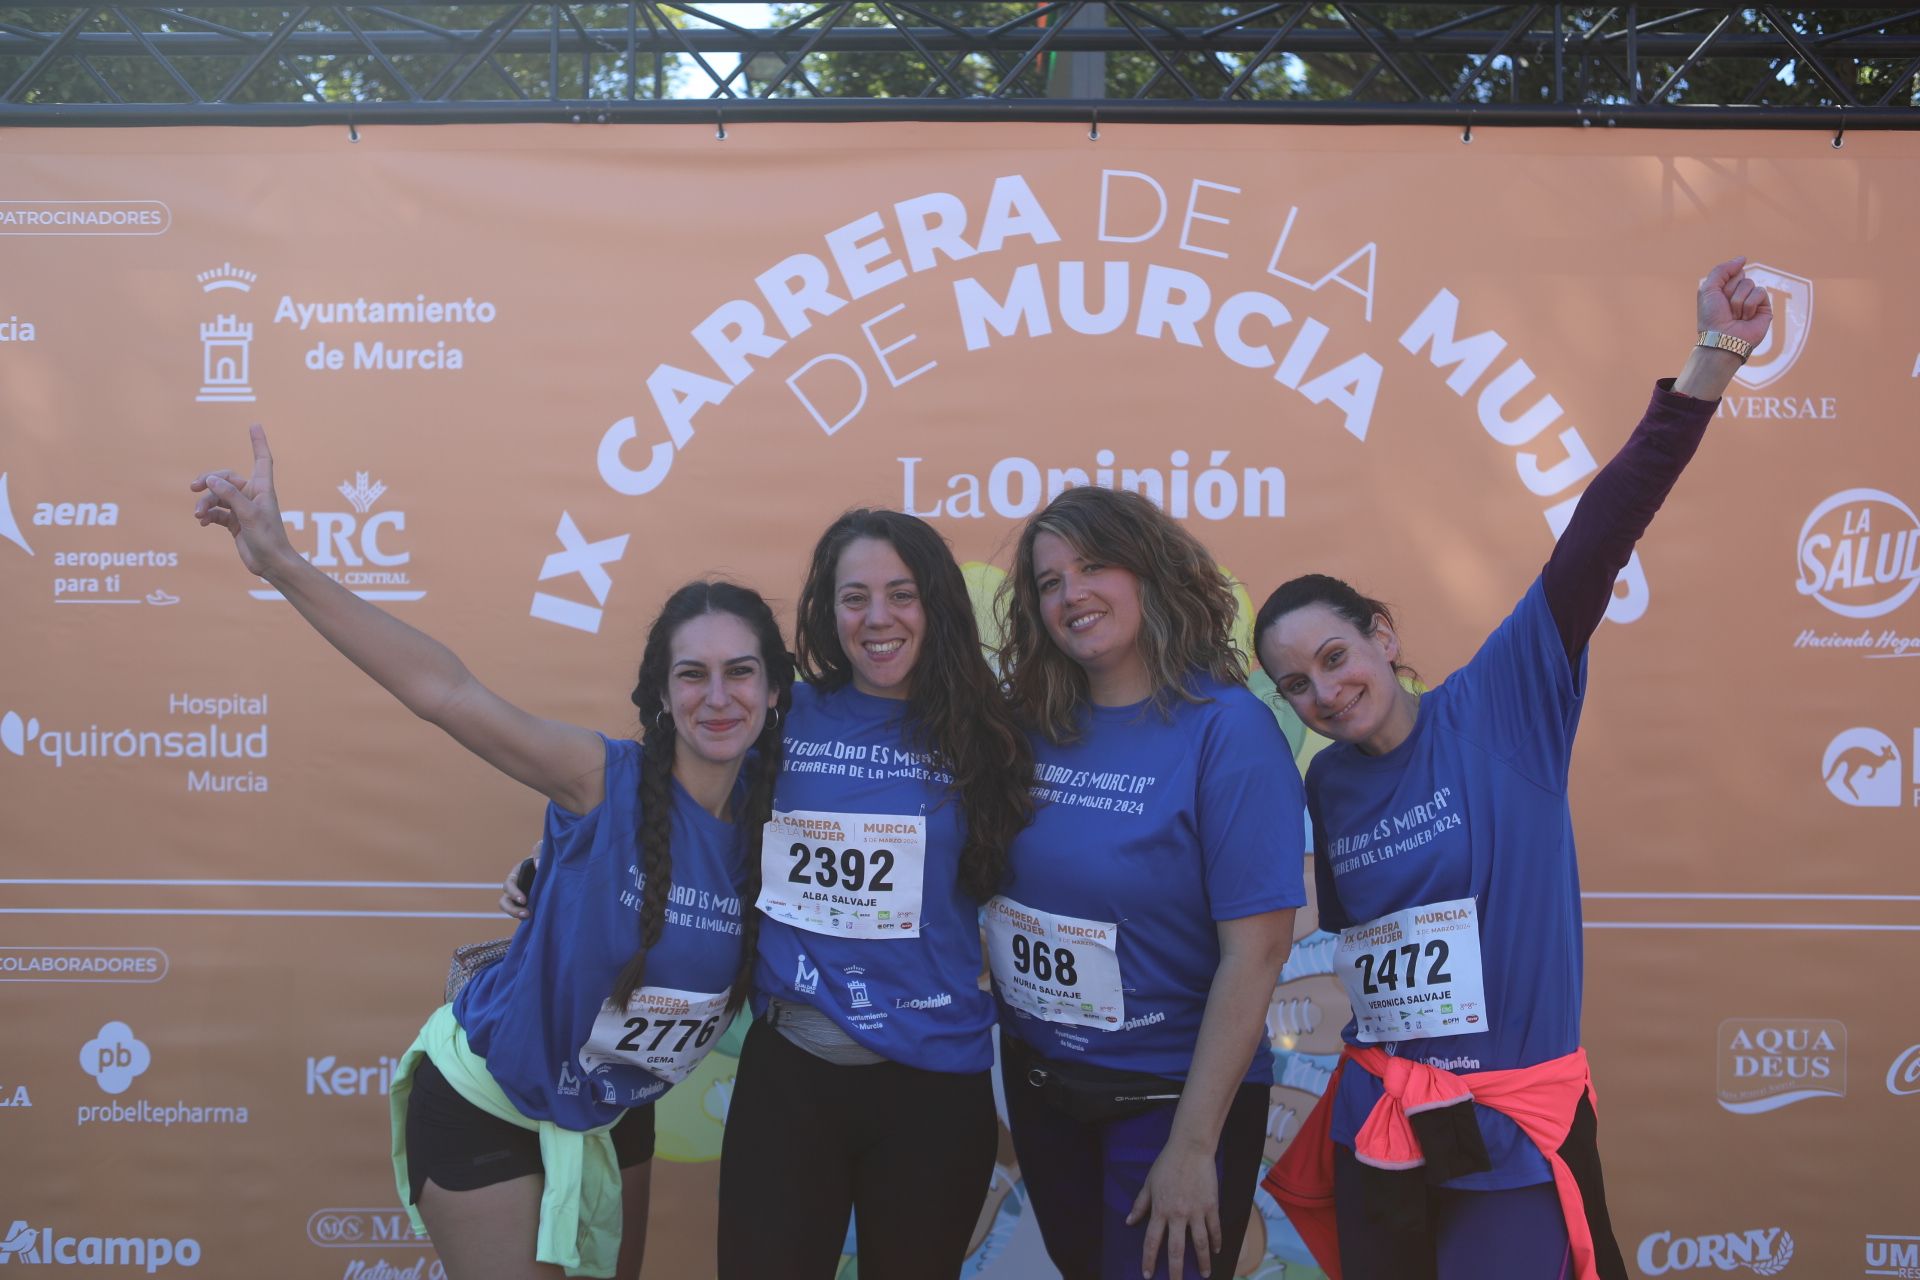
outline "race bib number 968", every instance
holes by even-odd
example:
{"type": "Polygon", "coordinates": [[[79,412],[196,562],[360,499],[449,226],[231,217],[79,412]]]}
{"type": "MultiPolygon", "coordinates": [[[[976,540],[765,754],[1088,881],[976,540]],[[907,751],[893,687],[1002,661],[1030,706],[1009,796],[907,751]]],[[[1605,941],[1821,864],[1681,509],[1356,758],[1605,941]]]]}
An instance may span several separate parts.
{"type": "Polygon", "coordinates": [[[1048,1021],[1085,1025],[1105,1030],[1117,1029],[1125,1022],[1124,1001],[1117,951],[1118,924],[1049,914],[1000,896],[986,904],[984,916],[991,972],[1003,1000],[1015,1008],[1048,1021]]]}

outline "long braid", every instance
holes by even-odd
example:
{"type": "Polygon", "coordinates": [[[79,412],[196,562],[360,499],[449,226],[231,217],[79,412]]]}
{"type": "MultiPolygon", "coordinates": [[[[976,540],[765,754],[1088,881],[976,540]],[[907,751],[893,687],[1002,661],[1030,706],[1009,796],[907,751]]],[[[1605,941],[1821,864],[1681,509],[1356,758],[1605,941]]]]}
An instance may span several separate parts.
{"type": "Polygon", "coordinates": [[[735,816],[742,829],[747,878],[741,894],[743,934],[741,963],[731,990],[728,1011],[736,1013],[748,997],[755,968],[760,912],[755,908],[761,884],[760,855],[764,826],[770,817],[776,781],[780,770],[783,753],[782,721],[791,701],[790,686],[775,716],[770,714],[749,761],[746,793],[742,811],[735,816]]]}
{"type": "Polygon", "coordinates": [[[675,733],[670,715],[659,715],[644,734],[639,784],[640,822],[636,836],[638,860],[642,872],[643,884],[639,914],[640,946],[619,977],[613,1002],[623,1010],[643,984],[648,955],[663,933],[667,900],[671,888],[672,856],[670,845],[671,786],[675,733]]]}

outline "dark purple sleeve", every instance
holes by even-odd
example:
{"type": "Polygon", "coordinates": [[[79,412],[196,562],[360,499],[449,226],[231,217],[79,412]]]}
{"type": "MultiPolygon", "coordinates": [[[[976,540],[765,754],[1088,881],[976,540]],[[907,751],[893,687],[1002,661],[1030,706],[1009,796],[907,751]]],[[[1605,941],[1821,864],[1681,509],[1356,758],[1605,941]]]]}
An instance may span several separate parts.
{"type": "Polygon", "coordinates": [[[1543,590],[1570,662],[1575,662],[1603,618],[1616,577],[1699,444],[1720,401],[1697,399],[1673,392],[1671,378],[1659,381],[1644,416],[1622,448],[1591,480],[1543,571],[1543,590]]]}

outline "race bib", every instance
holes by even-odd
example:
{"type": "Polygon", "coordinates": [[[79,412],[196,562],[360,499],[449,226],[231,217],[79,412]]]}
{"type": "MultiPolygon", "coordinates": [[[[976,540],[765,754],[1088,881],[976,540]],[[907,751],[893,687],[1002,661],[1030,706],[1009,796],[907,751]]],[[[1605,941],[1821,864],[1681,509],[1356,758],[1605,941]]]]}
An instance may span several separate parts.
{"type": "Polygon", "coordinates": [[[762,847],[762,886],[756,906],[770,918],[812,932],[850,938],[887,940],[917,937],[922,927],[922,900],[926,846],[925,816],[794,811],[774,813],[764,828],[762,847]]]}
{"type": "Polygon", "coordinates": [[[1469,898],[1414,907],[1341,931],[1335,951],[1335,970],[1352,1004],[1360,1042],[1373,1043],[1480,1033],[1488,1030],[1476,900],[1469,898]]]}
{"type": "Polygon", "coordinates": [[[728,992],[708,994],[648,986],[636,991],[623,1012],[610,1000],[604,1002],[588,1040],[579,1053],[579,1061],[589,1074],[604,1065],[617,1063],[635,1066],[670,1084],[680,1082],[696,1068],[726,1029],[728,992]]]}
{"type": "Polygon", "coordinates": [[[1012,1007],[1048,1021],[1083,1025],[1104,1030],[1116,1030],[1125,1022],[1124,1001],[1117,951],[1118,924],[1045,913],[1000,895],[987,903],[984,912],[990,967],[1002,999],[1012,1007]]]}

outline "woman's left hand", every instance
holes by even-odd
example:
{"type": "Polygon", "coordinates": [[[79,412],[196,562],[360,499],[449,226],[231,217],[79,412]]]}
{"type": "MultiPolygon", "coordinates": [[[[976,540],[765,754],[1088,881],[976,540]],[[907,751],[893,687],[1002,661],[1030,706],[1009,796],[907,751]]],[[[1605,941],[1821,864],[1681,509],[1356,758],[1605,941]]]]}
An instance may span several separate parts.
{"type": "Polygon", "coordinates": [[[1149,1219],[1142,1257],[1142,1276],[1151,1277],[1164,1240],[1171,1280],[1183,1279],[1186,1241],[1191,1237],[1202,1277],[1210,1277],[1212,1257],[1222,1244],[1219,1208],[1218,1182],[1212,1151],[1177,1149],[1171,1144],[1158,1155],[1128,1217],[1128,1226],[1149,1219]]]}

